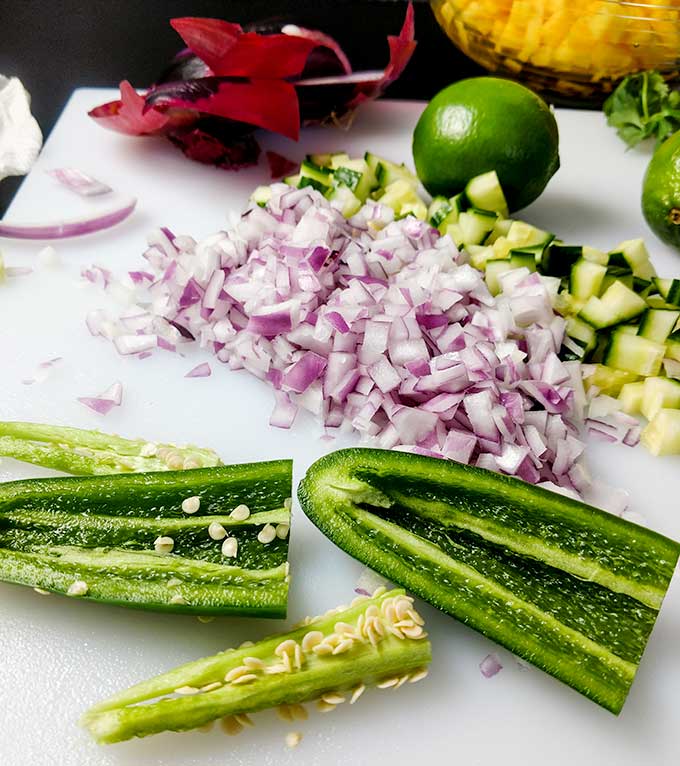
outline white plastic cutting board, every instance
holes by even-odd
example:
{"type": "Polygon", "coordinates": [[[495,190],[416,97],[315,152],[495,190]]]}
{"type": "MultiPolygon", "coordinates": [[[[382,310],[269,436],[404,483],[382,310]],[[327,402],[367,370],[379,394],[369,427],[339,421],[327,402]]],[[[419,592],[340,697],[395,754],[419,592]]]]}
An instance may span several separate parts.
{"type": "MultiPolygon", "coordinates": [[[[569,765],[666,766],[677,764],[680,715],[680,582],[675,578],[626,706],[618,719],[542,672],[518,663],[513,656],[459,623],[421,603],[433,644],[432,674],[423,682],[397,691],[370,691],[353,707],[345,705],[327,716],[312,712],[306,724],[284,724],[269,712],[256,715],[257,727],[230,739],[217,728],[210,733],[168,734],[110,747],[98,748],[76,724],[81,712],[102,697],[173,666],[282,629],[287,624],[351,599],[362,566],[334,547],[309,523],[295,503],[291,545],[292,579],[288,622],[223,618],[206,625],[191,617],[163,616],[38,595],[30,589],[0,584],[0,765],[5,766],[243,766],[335,764],[561,766],[569,765]],[[480,675],[479,662],[496,650],[504,669],[490,680],[480,675]],[[304,733],[302,744],[290,752],[283,741],[291,729],[304,733]]],[[[272,395],[263,383],[211,360],[214,375],[206,379],[185,379],[184,374],[206,356],[196,349],[184,357],[161,353],[143,361],[121,358],[107,342],[90,337],[83,320],[87,310],[108,304],[96,288],[80,283],[80,268],[95,263],[119,272],[138,265],[148,229],[161,225],[200,238],[225,225],[227,212],[241,210],[253,186],[269,181],[265,165],[235,174],[191,163],[164,140],[126,138],[100,129],[85,114],[90,107],[114,97],[112,90],[76,90],[37,163],[6,215],[7,220],[50,220],[96,205],[59,188],[44,170],[73,165],[140,199],[134,217],[110,231],[55,245],[63,264],[0,284],[0,418],[53,422],[167,441],[190,441],[215,448],[226,463],[293,456],[297,482],[313,459],[344,444],[322,441],[319,426],[301,416],[290,432],[268,427],[272,395]],[[98,394],[116,379],[125,383],[124,404],[103,418],[76,402],[77,396],[98,394]],[[22,384],[41,361],[60,355],[65,360],[44,383],[22,384]]],[[[540,200],[524,216],[568,240],[608,248],[629,237],[646,235],[660,274],[678,275],[680,259],[650,236],[639,211],[640,185],[649,151],[627,151],[598,113],[559,111],[561,168],[540,200]]],[[[680,458],[653,459],[643,450],[592,444],[591,463],[599,477],[631,491],[633,509],[654,529],[680,539],[680,458]]],[[[362,109],[349,133],[328,129],[306,130],[299,144],[273,139],[267,145],[297,160],[310,151],[344,150],[357,155],[368,149],[399,161],[410,159],[410,136],[423,104],[385,101],[362,109]]],[[[0,242],[8,265],[35,265],[39,244],[0,242]]],[[[0,467],[2,481],[46,474],[6,459],[0,467]]]]}

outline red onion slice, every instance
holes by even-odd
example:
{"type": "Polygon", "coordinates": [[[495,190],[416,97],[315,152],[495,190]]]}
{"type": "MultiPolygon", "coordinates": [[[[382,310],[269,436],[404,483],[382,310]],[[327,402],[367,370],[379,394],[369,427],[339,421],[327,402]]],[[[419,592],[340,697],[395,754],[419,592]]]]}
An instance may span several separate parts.
{"type": "Polygon", "coordinates": [[[136,198],[128,198],[106,209],[75,219],[49,223],[12,223],[0,220],[0,237],[34,240],[49,240],[80,236],[104,230],[109,228],[123,221],[131,215],[137,203],[136,198]]]}
{"type": "Polygon", "coordinates": [[[109,193],[113,190],[111,187],[81,171],[75,168],[67,168],[48,169],[47,173],[57,180],[61,184],[70,190],[84,197],[97,196],[109,193]]]}

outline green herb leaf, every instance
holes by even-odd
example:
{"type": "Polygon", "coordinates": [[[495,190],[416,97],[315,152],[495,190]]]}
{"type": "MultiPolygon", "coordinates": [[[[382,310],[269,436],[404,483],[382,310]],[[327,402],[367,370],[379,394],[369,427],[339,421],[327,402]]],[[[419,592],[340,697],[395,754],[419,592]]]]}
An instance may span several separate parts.
{"type": "Polygon", "coordinates": [[[660,143],[680,128],[680,94],[670,90],[663,78],[658,72],[650,71],[626,77],[604,103],[603,110],[607,118],[608,124],[615,128],[623,141],[631,147],[648,138],[654,137],[660,143]]]}

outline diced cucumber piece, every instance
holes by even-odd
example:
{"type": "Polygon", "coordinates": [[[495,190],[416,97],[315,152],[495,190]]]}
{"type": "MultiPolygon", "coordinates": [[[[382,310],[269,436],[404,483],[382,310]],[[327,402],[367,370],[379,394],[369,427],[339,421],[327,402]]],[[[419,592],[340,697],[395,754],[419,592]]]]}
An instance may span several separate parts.
{"type": "Polygon", "coordinates": [[[632,271],[627,267],[621,267],[609,265],[607,268],[606,273],[601,286],[601,294],[605,292],[615,281],[619,281],[627,287],[632,290],[634,277],[632,271]]]}
{"type": "Polygon", "coordinates": [[[642,382],[637,382],[624,384],[621,388],[618,398],[621,404],[621,409],[626,413],[632,415],[640,414],[642,404],[644,388],[644,381],[642,382]]]}
{"type": "Polygon", "coordinates": [[[648,307],[652,308],[665,309],[675,309],[679,307],[665,301],[662,296],[658,295],[651,295],[646,298],[646,302],[648,307]]]}
{"type": "MultiPolygon", "coordinates": [[[[569,281],[569,291],[575,299],[585,301],[594,296],[599,296],[602,282],[606,274],[607,267],[584,258],[580,258],[571,266],[569,281]]],[[[554,245],[550,245],[547,251],[553,250],[554,245]]]]}
{"type": "Polygon", "coordinates": [[[543,251],[541,261],[541,266],[543,273],[555,276],[564,276],[569,275],[573,266],[582,256],[583,247],[559,244],[552,241],[543,251]]]}
{"type": "Polygon", "coordinates": [[[660,370],[665,351],[665,346],[637,335],[613,331],[610,336],[608,345],[603,358],[604,364],[615,369],[626,371],[642,376],[657,376],[660,370]]]}
{"type": "Polygon", "coordinates": [[[671,408],[675,409],[680,408],[680,381],[664,377],[648,377],[644,382],[643,396],[640,411],[643,416],[651,421],[659,411],[664,408],[671,408]]]}
{"type": "Polygon", "coordinates": [[[634,335],[638,335],[639,325],[635,323],[629,324],[621,324],[616,327],[616,331],[621,333],[634,335]]]}
{"type": "Polygon", "coordinates": [[[680,306],[680,279],[661,279],[654,277],[652,280],[656,287],[659,293],[665,301],[667,303],[674,306],[680,306]]]}
{"type": "Polygon", "coordinates": [[[578,315],[586,302],[576,299],[564,289],[558,294],[556,303],[554,305],[555,310],[563,316],[578,315]]]}
{"type": "Polygon", "coordinates": [[[310,161],[305,160],[300,167],[298,188],[310,186],[324,193],[332,185],[333,177],[330,170],[316,165],[310,161]]]}
{"type": "Polygon", "coordinates": [[[493,244],[501,237],[506,238],[513,221],[512,219],[504,218],[498,218],[493,228],[484,243],[488,245],[493,244]]]}
{"type": "Polygon", "coordinates": [[[515,268],[512,264],[510,259],[497,259],[486,262],[485,276],[485,280],[490,293],[495,296],[501,292],[501,286],[499,277],[506,272],[515,268]]]}
{"type": "Polygon", "coordinates": [[[641,336],[659,343],[664,343],[674,329],[680,317],[680,310],[670,309],[660,309],[648,308],[643,312],[640,322],[638,333],[641,336]]]}
{"type": "Polygon", "coordinates": [[[650,257],[646,247],[642,239],[638,238],[621,242],[610,254],[610,263],[617,265],[625,265],[618,263],[620,255],[624,262],[633,272],[635,276],[645,279],[650,279],[656,275],[655,269],[651,263],[650,257]]]}
{"type": "Polygon", "coordinates": [[[407,215],[412,215],[420,220],[426,220],[427,216],[427,207],[421,199],[413,202],[407,202],[402,205],[399,213],[399,217],[404,217],[407,215]]]}
{"type": "Polygon", "coordinates": [[[492,246],[468,246],[467,249],[470,256],[470,262],[473,267],[481,271],[485,271],[488,262],[495,260],[510,260],[508,259],[498,259],[492,246]]]}
{"type": "Polygon", "coordinates": [[[591,296],[581,310],[579,316],[594,327],[600,329],[629,321],[642,313],[646,307],[645,301],[634,292],[619,281],[615,281],[600,297],[591,296]]]}
{"type": "Polygon", "coordinates": [[[507,259],[498,259],[488,260],[485,264],[485,276],[487,284],[492,295],[497,295],[501,290],[501,286],[499,278],[502,274],[510,270],[522,268],[526,268],[531,272],[536,270],[535,260],[532,255],[516,254],[507,259]]]}
{"type": "Polygon", "coordinates": [[[452,212],[452,206],[448,198],[441,196],[435,196],[427,209],[427,215],[429,222],[432,226],[436,227],[452,212]]]}
{"type": "Polygon", "coordinates": [[[391,183],[386,187],[384,193],[377,199],[380,203],[392,207],[397,215],[400,215],[403,205],[416,203],[420,201],[415,191],[413,186],[406,181],[402,179],[391,183]]]}
{"type": "Polygon", "coordinates": [[[438,228],[441,233],[445,233],[446,228],[449,224],[458,223],[460,213],[467,209],[469,207],[469,203],[463,191],[447,200],[450,206],[450,209],[446,216],[442,219],[438,225],[438,228]]]}
{"type": "Polygon", "coordinates": [[[537,266],[541,259],[545,246],[543,245],[530,246],[513,248],[509,251],[509,257],[512,257],[516,255],[530,257],[533,259],[533,264],[531,270],[535,271],[537,266]]]}
{"type": "Polygon", "coordinates": [[[597,388],[600,393],[612,396],[618,396],[623,386],[623,385],[637,381],[639,376],[634,373],[605,366],[601,364],[597,364],[589,375],[584,378],[584,383],[587,389],[593,386],[597,388]]]}
{"type": "Polygon", "coordinates": [[[353,192],[355,191],[363,175],[359,172],[346,167],[337,168],[333,173],[333,184],[341,184],[345,186],[353,192]]]}
{"type": "MultiPolygon", "coordinates": [[[[336,154],[330,153],[321,153],[317,154],[311,154],[306,157],[307,160],[319,167],[327,167],[327,168],[332,166],[332,161],[334,156],[340,156],[341,153],[336,154]]],[[[342,156],[350,157],[343,153],[342,152],[342,156]]]]}
{"type": "Polygon", "coordinates": [[[586,259],[604,265],[608,265],[609,257],[607,253],[591,246],[583,245],[582,248],[582,256],[586,259]]]}
{"type": "Polygon", "coordinates": [[[653,281],[634,276],[633,281],[633,287],[634,291],[644,298],[648,296],[653,286],[653,281]]]}
{"type": "Polygon", "coordinates": [[[376,174],[378,164],[383,160],[379,156],[367,151],[364,155],[364,159],[371,170],[376,174]]]}
{"type": "Polygon", "coordinates": [[[264,207],[271,197],[272,191],[270,186],[261,185],[255,188],[255,189],[250,196],[251,200],[261,207],[264,207]]]}
{"type": "Polygon", "coordinates": [[[349,154],[341,152],[337,153],[330,154],[330,166],[332,169],[336,169],[347,165],[345,164],[351,161],[349,154]]]}
{"type": "Polygon", "coordinates": [[[407,182],[412,188],[416,189],[419,184],[418,178],[403,164],[399,165],[384,159],[380,159],[374,171],[378,182],[380,186],[385,187],[399,180],[407,182]]]}
{"type": "Polygon", "coordinates": [[[522,221],[512,221],[507,234],[507,240],[511,243],[511,247],[541,245],[550,243],[554,239],[554,235],[522,221]]]}
{"type": "Polygon", "coordinates": [[[553,239],[553,235],[536,228],[524,222],[507,219],[499,219],[485,241],[486,244],[492,244],[496,253],[496,258],[506,258],[512,250],[520,250],[527,252],[531,249],[539,259],[545,248],[553,239]]]}
{"type": "Polygon", "coordinates": [[[338,182],[343,183],[350,188],[353,192],[362,202],[366,200],[371,192],[379,185],[375,174],[364,159],[347,159],[339,160],[334,155],[332,163],[335,169],[333,173],[334,184],[338,182]]]}
{"type": "Polygon", "coordinates": [[[459,223],[452,223],[448,225],[442,235],[449,235],[458,249],[460,250],[464,245],[463,234],[459,223]]]}
{"type": "Polygon", "coordinates": [[[464,192],[459,193],[449,198],[450,203],[452,208],[452,212],[454,212],[459,215],[462,212],[466,210],[471,206],[469,201],[464,192]]]}
{"type": "Polygon", "coordinates": [[[466,245],[473,244],[477,245],[482,243],[492,228],[497,218],[497,214],[493,212],[480,210],[475,208],[472,208],[459,214],[458,225],[460,228],[464,244],[466,245]]]}
{"type": "Polygon", "coordinates": [[[536,258],[534,253],[530,251],[528,252],[520,250],[510,250],[510,263],[513,268],[526,268],[531,272],[536,271],[536,258]]]}
{"type": "Polygon", "coordinates": [[[593,327],[577,317],[569,317],[566,322],[566,332],[568,336],[578,341],[583,346],[586,353],[594,349],[597,343],[597,334],[593,327]]]}
{"type": "Polygon", "coordinates": [[[668,337],[666,341],[666,357],[680,362],[680,331],[673,331],[668,337]]]}
{"type": "Polygon", "coordinates": [[[476,176],[469,181],[465,188],[466,195],[472,205],[477,208],[484,210],[493,211],[506,218],[509,213],[507,202],[497,175],[496,171],[489,171],[489,172],[476,176]]]}
{"type": "Polygon", "coordinates": [[[643,430],[641,436],[641,442],[654,456],[680,454],[680,410],[674,409],[661,409],[643,430]]]}
{"type": "Polygon", "coordinates": [[[301,177],[299,173],[294,175],[286,177],[282,181],[289,186],[298,187],[301,177]]]}
{"type": "Polygon", "coordinates": [[[325,196],[330,202],[332,207],[340,211],[344,217],[349,218],[360,210],[362,203],[352,191],[352,190],[343,184],[339,184],[334,186],[326,192],[325,196]]]}

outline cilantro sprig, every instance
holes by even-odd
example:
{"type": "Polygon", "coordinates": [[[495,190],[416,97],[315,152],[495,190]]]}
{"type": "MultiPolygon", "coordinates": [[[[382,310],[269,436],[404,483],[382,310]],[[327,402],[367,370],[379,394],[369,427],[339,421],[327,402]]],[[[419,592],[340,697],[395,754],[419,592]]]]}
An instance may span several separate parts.
{"type": "Polygon", "coordinates": [[[629,76],[622,81],[604,103],[603,108],[608,124],[616,129],[619,136],[631,148],[647,138],[655,138],[660,143],[680,128],[680,92],[671,90],[660,74],[655,71],[647,71],[629,76]]]}

